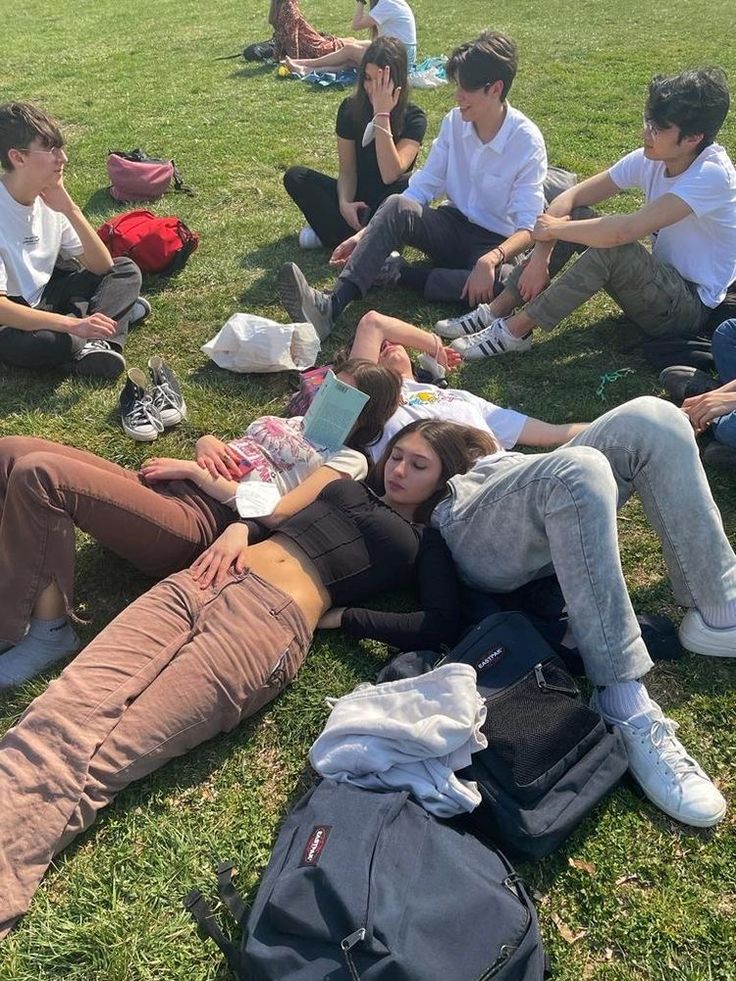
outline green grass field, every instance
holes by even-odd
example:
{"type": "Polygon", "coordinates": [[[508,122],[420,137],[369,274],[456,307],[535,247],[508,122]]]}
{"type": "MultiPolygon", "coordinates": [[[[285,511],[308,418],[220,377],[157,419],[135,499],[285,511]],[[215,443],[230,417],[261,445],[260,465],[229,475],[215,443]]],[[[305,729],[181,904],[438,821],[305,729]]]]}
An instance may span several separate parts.
{"type": "MultiPolygon", "coordinates": [[[[69,141],[68,187],[95,225],[117,211],[104,191],[106,151],[143,145],[150,154],[174,156],[197,196],[168,196],[155,207],[160,214],[178,213],[203,237],[200,248],[178,279],[146,283],[155,314],[129,341],[128,364],[144,366],[150,354],[161,353],[181,377],[191,420],[157,441],[156,455],[189,455],[202,432],[234,437],[255,415],[281,411],[288,389],[286,376],[230,376],[209,363],[198,349],[236,309],[284,319],[274,289],[280,263],[298,258],[313,283],[331,281],[323,253],[297,253],[300,216],[282,189],[281,173],[294,162],[335,170],[334,117],[343,94],[276,79],[272,69],[215,59],[267,36],[267,0],[160,0],[154,3],[81,0],[55,5],[29,0],[5,11],[5,54],[0,64],[1,98],[34,98],[63,122],[69,141]]],[[[295,685],[259,717],[124,792],[84,837],[56,861],[21,925],[0,948],[0,981],[65,978],[69,981],[199,981],[226,976],[215,948],[203,945],[181,907],[181,897],[195,884],[212,884],[215,860],[232,856],[239,863],[241,885],[253,894],[285,810],[309,783],[305,754],[326,717],[325,699],[372,677],[387,650],[322,633],[295,685]]],[[[736,979],[736,853],[734,809],[714,833],[679,827],[623,785],[555,856],[520,869],[535,890],[545,939],[559,979],[736,979]]],[[[723,64],[736,87],[732,0],[633,0],[509,3],[497,12],[482,0],[415,1],[422,55],[441,54],[487,25],[506,30],[520,43],[521,69],[511,97],[546,133],[550,161],[589,176],[637,145],[646,83],[652,74],[710,63],[723,64]]],[[[550,421],[589,419],[629,397],[658,392],[656,376],[633,346],[636,337],[606,298],[592,302],[550,334],[538,339],[531,354],[465,367],[456,384],[550,421]],[[624,367],[635,372],[606,387],[604,400],[595,395],[601,374],[624,367]]],[[[118,387],[2,368],[0,375],[0,434],[32,434],[75,444],[134,467],[151,451],[124,438],[116,417],[118,387]]],[[[682,726],[682,739],[736,802],[736,665],[688,656],[651,674],[651,691],[682,726]]],[[[82,538],[79,550],[77,602],[88,640],[149,584],[121,562],[82,538]]],[[[635,502],[622,515],[621,536],[625,572],[637,611],[680,613],[674,606],[657,542],[635,502]]],[[[448,313],[404,292],[386,291],[369,297],[377,308],[425,325],[448,313]]],[[[305,11],[322,29],[347,33],[353,5],[304,0],[305,11]]],[[[0,702],[0,725],[6,730],[49,679],[40,679],[0,702]]],[[[735,480],[713,473],[711,478],[729,533],[736,531],[735,480]]],[[[428,112],[432,134],[454,100],[450,86],[414,97],[428,112]]],[[[325,358],[346,341],[367,304],[354,304],[325,349],[325,358]]],[[[736,154],[736,113],[732,113],[721,141],[736,154]]]]}

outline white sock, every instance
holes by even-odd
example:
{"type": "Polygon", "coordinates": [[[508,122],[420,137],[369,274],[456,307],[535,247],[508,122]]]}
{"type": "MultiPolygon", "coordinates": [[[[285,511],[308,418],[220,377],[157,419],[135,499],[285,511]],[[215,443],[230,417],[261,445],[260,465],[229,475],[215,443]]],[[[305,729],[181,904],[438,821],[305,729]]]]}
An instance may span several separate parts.
{"type": "Polygon", "coordinates": [[[627,721],[636,716],[647,712],[652,704],[650,697],[644,684],[639,680],[611,684],[598,689],[597,702],[599,709],[604,716],[612,720],[627,721]]]}
{"type": "Polygon", "coordinates": [[[44,670],[60,659],[78,650],[80,646],[79,639],[65,616],[49,620],[31,619],[29,629],[25,637],[9,650],[0,656],[0,688],[15,686],[28,680],[44,670]]]}
{"type": "Polygon", "coordinates": [[[705,623],[709,626],[718,629],[724,629],[736,626],[736,601],[731,601],[723,604],[699,607],[699,611],[705,623]]]}

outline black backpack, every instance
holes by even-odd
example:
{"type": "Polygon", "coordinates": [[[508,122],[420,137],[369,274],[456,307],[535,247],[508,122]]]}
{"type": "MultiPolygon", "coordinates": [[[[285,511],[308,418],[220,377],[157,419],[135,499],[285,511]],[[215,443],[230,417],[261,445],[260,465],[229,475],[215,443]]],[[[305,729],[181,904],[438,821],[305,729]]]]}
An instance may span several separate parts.
{"type": "Polygon", "coordinates": [[[232,885],[232,864],[218,867],[219,893],[238,921],[244,933],[238,947],[225,938],[198,890],[190,894],[184,903],[206,934],[218,943],[238,979],[286,981],[481,981],[540,981],[545,975],[545,961],[536,914],[521,881],[505,858],[471,834],[435,819],[404,792],[376,793],[325,779],[302,799],[284,823],[249,916],[232,885]]]}
{"type": "Polygon", "coordinates": [[[505,849],[522,858],[541,858],[557,848],[600,800],[613,789],[627,768],[627,756],[619,730],[609,731],[599,714],[588,708],[564,664],[522,614],[511,612],[491,615],[469,631],[454,649],[444,656],[423,652],[401,655],[378,675],[381,682],[422,673],[442,664],[455,661],[472,664],[478,674],[478,688],[488,708],[484,728],[489,747],[473,755],[473,764],[459,775],[477,781],[483,801],[469,816],[471,823],[505,849]]]}

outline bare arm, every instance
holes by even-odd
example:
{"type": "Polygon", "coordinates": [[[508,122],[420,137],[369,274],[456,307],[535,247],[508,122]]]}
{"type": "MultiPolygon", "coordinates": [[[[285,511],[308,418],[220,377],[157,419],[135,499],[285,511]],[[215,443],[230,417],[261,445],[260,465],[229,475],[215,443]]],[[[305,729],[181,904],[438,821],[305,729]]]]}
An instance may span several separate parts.
{"type": "Polygon", "coordinates": [[[365,3],[357,1],[351,25],[354,30],[370,29],[377,27],[376,23],[370,16],[365,13],[365,3]]]}
{"type": "Polygon", "coordinates": [[[339,169],[337,183],[338,204],[341,215],[349,226],[357,231],[362,228],[360,217],[360,210],[368,207],[367,202],[359,202],[355,200],[357,185],[357,165],[354,140],[338,137],[337,142],[339,169]]]}
{"type": "Polygon", "coordinates": [[[413,163],[419,151],[420,145],[416,140],[404,139],[395,144],[391,128],[390,114],[397,104],[402,88],[393,84],[390,74],[390,68],[379,69],[373,88],[371,99],[374,111],[375,145],[377,161],[383,183],[389,185],[398,179],[413,163]]]}
{"type": "Polygon", "coordinates": [[[479,258],[465,283],[461,296],[466,299],[470,307],[482,302],[490,302],[493,298],[494,285],[498,269],[505,262],[528,250],[532,243],[532,233],[526,229],[521,229],[514,232],[498,246],[493,248],[479,258]]]}
{"type": "Polygon", "coordinates": [[[260,523],[270,528],[276,528],[287,519],[314,502],[322,489],[332,482],[339,479],[351,479],[349,475],[338,471],[324,464],[301,483],[282,497],[271,514],[265,517],[258,519],[260,523]]]}
{"type": "Polygon", "coordinates": [[[96,313],[82,319],[34,309],[10,300],[5,296],[0,296],[0,324],[9,327],[24,331],[48,330],[61,333],[66,333],[85,338],[104,339],[115,335],[116,330],[115,321],[103,314],[96,313]]]}
{"type": "Polygon", "coordinates": [[[445,367],[453,368],[461,361],[458,353],[448,347],[443,347],[439,336],[402,321],[371,310],[362,318],[357,327],[350,353],[350,358],[361,358],[378,363],[382,344],[386,341],[412,348],[428,354],[445,367]]]}
{"type": "Polygon", "coordinates": [[[516,443],[523,445],[546,447],[556,447],[562,445],[587,428],[587,423],[551,424],[529,416],[516,443]]]}
{"type": "Polygon", "coordinates": [[[96,275],[103,275],[111,270],[113,263],[112,258],[107,248],[68,193],[61,180],[57,185],[42,192],[41,197],[49,208],[62,214],[67,218],[79,238],[83,248],[83,254],[77,257],[88,270],[96,275]]]}

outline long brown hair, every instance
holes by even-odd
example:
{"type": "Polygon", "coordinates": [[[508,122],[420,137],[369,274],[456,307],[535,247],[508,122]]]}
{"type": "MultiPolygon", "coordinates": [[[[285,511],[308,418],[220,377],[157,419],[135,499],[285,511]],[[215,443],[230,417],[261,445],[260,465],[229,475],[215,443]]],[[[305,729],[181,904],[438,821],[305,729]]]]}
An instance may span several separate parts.
{"type": "Polygon", "coordinates": [[[387,462],[396,444],[406,436],[416,432],[422,436],[437,455],[441,463],[440,487],[428,500],[418,507],[415,517],[418,522],[426,522],[434,508],[448,492],[448,482],[453,476],[467,472],[479,458],[499,451],[500,445],[490,433],[465,425],[434,419],[419,419],[407,425],[392,437],[368,478],[371,487],[378,494],[385,494],[384,471],[387,462]]]}
{"type": "Polygon", "coordinates": [[[346,441],[346,445],[365,454],[370,462],[368,446],[379,439],[387,422],[399,407],[401,395],[401,381],[396,374],[385,367],[364,359],[351,359],[340,365],[340,371],[350,375],[356,388],[369,395],[369,400],[363,408],[346,441]]]}
{"type": "Polygon", "coordinates": [[[354,120],[362,130],[374,116],[374,110],[364,87],[366,65],[372,64],[379,68],[389,67],[391,82],[401,88],[397,103],[391,113],[391,127],[394,135],[399,136],[402,131],[409,94],[407,51],[403,43],[394,37],[382,35],[373,40],[366,50],[359,69],[355,92],[350,99],[349,106],[354,120]]]}

